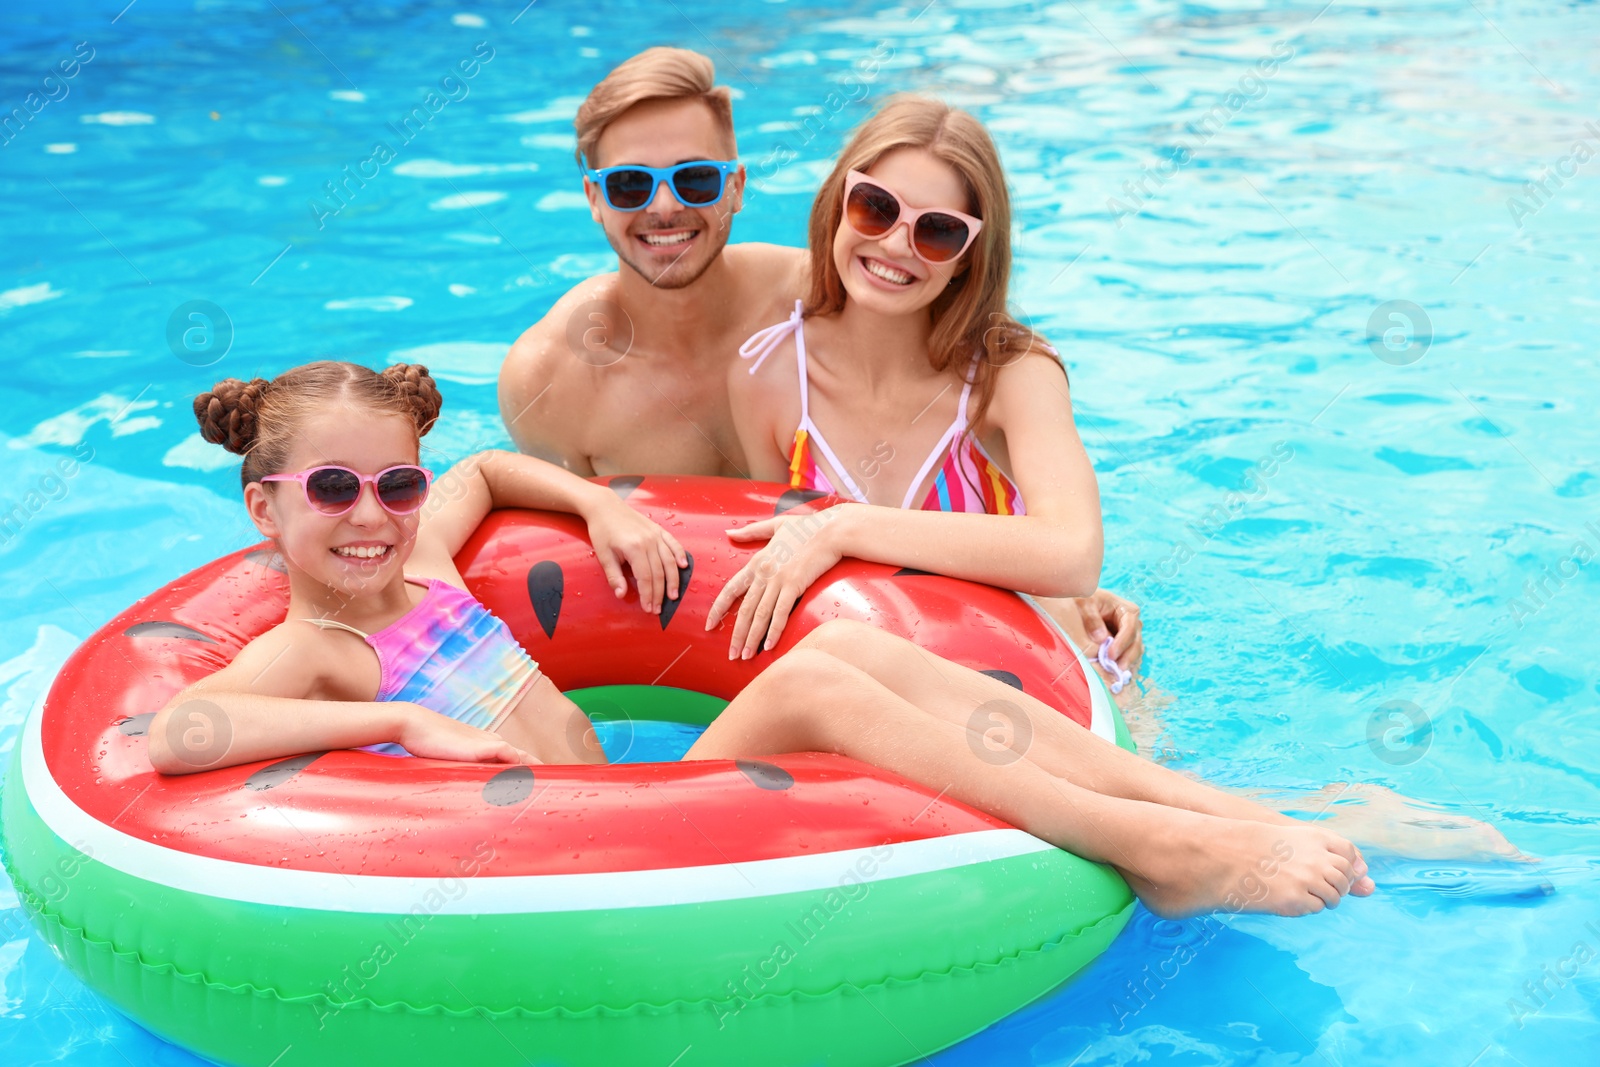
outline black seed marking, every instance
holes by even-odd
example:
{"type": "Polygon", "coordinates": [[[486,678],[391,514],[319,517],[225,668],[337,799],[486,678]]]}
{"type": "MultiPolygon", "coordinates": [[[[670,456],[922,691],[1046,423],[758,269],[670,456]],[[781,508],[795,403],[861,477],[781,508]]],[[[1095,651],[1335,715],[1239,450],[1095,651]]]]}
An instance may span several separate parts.
{"type": "Polygon", "coordinates": [[[245,559],[271,570],[281,573],[287,573],[286,566],[280,554],[276,550],[259,549],[246,554],[245,559]]]}
{"type": "Polygon", "coordinates": [[[996,679],[1019,690],[1023,690],[1023,686],[1019,677],[1014,673],[998,669],[986,669],[978,672],[996,679]]]}
{"type": "Polygon", "coordinates": [[[326,751],[304,754],[279,761],[253,773],[245,782],[246,788],[258,791],[274,788],[282,784],[326,753],[326,751]]]}
{"type": "Polygon", "coordinates": [[[630,476],[618,476],[609,480],[608,487],[614,491],[620,499],[625,499],[645,480],[643,475],[632,475],[630,476]]]}
{"type": "Polygon", "coordinates": [[[781,767],[761,761],[740,759],[735,761],[736,766],[754,785],[764,790],[777,791],[786,790],[794,785],[794,777],[781,767]]]}
{"type": "Polygon", "coordinates": [[[666,629],[687,592],[694,568],[694,558],[692,554],[686,551],[687,565],[678,569],[679,581],[679,593],[676,599],[664,598],[660,614],[660,625],[662,630],[666,629]]]}
{"type": "Polygon", "coordinates": [[[911,576],[937,576],[936,573],[909,567],[903,567],[895,572],[892,576],[896,577],[911,576]]]}
{"type": "Polygon", "coordinates": [[[127,719],[118,724],[119,731],[126,736],[135,737],[146,736],[149,724],[156,713],[144,713],[127,719]]]}
{"type": "Polygon", "coordinates": [[[832,494],[817,490],[791,488],[783,492],[776,503],[774,510],[774,517],[803,504],[826,497],[832,494]]]}
{"type": "Polygon", "coordinates": [[[564,577],[561,565],[553,561],[543,561],[531,567],[526,578],[530,600],[537,619],[547,637],[553,638],[561,609],[564,593],[564,577]]]}
{"type": "Polygon", "coordinates": [[[482,792],[483,799],[489,804],[497,806],[509,806],[523,802],[530,796],[535,782],[535,776],[531,767],[518,765],[500,771],[485,783],[482,792]]]}
{"type": "Polygon", "coordinates": [[[174,638],[200,641],[210,643],[217,643],[215,639],[189,626],[169,621],[148,621],[134,624],[123,632],[125,636],[138,637],[174,638]]]}

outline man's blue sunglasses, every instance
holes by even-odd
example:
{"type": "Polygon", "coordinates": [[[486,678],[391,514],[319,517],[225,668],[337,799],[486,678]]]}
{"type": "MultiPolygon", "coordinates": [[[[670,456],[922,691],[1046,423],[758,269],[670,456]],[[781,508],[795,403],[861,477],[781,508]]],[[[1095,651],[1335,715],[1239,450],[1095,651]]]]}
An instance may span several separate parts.
{"type": "Polygon", "coordinates": [[[699,160],[658,168],[635,165],[623,165],[597,169],[584,168],[584,175],[600,187],[606,203],[614,210],[625,212],[639,211],[652,203],[662,182],[666,181],[679,202],[689,208],[702,208],[714,205],[722,199],[728,174],[738,166],[737,160],[723,161],[699,160]]]}

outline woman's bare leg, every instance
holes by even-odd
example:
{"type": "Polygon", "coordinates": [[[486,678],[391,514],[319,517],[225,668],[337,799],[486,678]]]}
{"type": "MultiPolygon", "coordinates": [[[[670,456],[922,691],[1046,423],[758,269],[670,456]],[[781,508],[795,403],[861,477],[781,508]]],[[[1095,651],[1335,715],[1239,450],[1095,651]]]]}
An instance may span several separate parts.
{"type": "Polygon", "coordinates": [[[993,815],[1062,848],[1117,868],[1153,912],[1174,917],[1227,907],[1297,916],[1335,905],[1353,886],[1360,896],[1371,891],[1365,865],[1353,845],[1334,834],[1302,823],[1281,826],[1212,816],[1176,807],[1102,794],[1046,772],[1024,755],[1004,764],[983,759],[973,747],[976,736],[961,726],[920,710],[853,665],[818,649],[800,648],[779,658],[740,693],[689,750],[684,759],[734,758],[797,751],[832,751],[896,773],[993,815]]]}
{"type": "MultiPolygon", "coordinates": [[[[861,623],[835,619],[813,630],[799,645],[824,650],[867,672],[909,702],[950,722],[987,732],[997,758],[1009,758],[1006,748],[1021,752],[1045,770],[1101,793],[1174,806],[1224,817],[1255,820],[1280,825],[1300,821],[1251,800],[1252,791],[1230,792],[1201,782],[1092,737],[1087,730],[1035,698],[997,680],[922,650],[909,641],[861,623]]],[[[1521,857],[1521,853],[1494,828],[1478,820],[1446,813],[1380,787],[1343,783],[1293,801],[1293,810],[1306,812],[1342,834],[1417,858],[1521,857]]]]}
{"type": "Polygon", "coordinates": [[[859,622],[836,620],[822,624],[797,646],[825,651],[864,671],[910,704],[944,720],[984,734],[996,762],[1009,762],[1016,755],[1024,756],[1044,770],[1097,793],[1170,806],[1227,818],[1246,819],[1281,825],[1295,824],[1298,820],[1178,774],[1105,741],[1036,698],[998,680],[928,652],[906,640],[859,622]]]}

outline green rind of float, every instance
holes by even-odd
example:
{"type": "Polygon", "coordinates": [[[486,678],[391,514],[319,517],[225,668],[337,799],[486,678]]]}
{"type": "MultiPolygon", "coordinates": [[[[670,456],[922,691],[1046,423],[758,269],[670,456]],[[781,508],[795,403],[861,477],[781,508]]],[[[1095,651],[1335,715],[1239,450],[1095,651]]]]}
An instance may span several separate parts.
{"type": "Polygon", "coordinates": [[[673,687],[634,685],[608,685],[569,690],[565,692],[590,718],[599,721],[626,719],[677,722],[701,727],[708,726],[727,705],[727,700],[701,692],[673,687]]]}
{"type": "Polygon", "coordinates": [[[0,841],[7,872],[40,932],[73,972],[142,1026],[203,1056],[227,1064],[271,1065],[291,1047],[296,1065],[381,1061],[398,1065],[669,1063],[693,1046],[698,1062],[867,1065],[903,1064],[961,1040],[1055,988],[1102,952],[1131,917],[1132,897],[1114,871],[1056,850],[864,884],[865,891],[834,889],[701,904],[500,916],[433,915],[423,899],[409,917],[267,906],[184,892],[129,876],[71,847],[44,824],[26,795],[15,755],[0,800],[0,841]],[[813,923],[801,939],[796,923],[809,913],[813,923]]]}
{"type": "MultiPolygon", "coordinates": [[[[710,724],[727,704],[726,700],[696,691],[662,686],[614,685],[571,690],[565,693],[594,720],[613,721],[621,719],[669,721],[704,727],[710,724]]],[[[1137,751],[1115,698],[1098,672],[1090,668],[1087,673],[1103,693],[1113,720],[1116,744],[1132,753],[1137,751]]]]}
{"type": "Polygon", "coordinates": [[[1097,670],[1087,669],[1086,673],[1100,686],[1112,716],[1115,733],[1115,743],[1120,747],[1137,755],[1137,748],[1116,700],[1104,679],[1097,670]]]}

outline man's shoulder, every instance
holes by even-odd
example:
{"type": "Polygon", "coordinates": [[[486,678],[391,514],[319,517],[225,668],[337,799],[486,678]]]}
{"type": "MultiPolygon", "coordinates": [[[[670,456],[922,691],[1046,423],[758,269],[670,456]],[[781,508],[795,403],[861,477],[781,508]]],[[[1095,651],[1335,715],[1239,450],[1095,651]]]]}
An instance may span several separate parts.
{"type": "Polygon", "coordinates": [[[726,246],[723,253],[742,277],[762,287],[770,287],[798,294],[802,288],[808,265],[808,256],[805,249],[761,242],[743,242],[726,246]]]}
{"type": "Polygon", "coordinates": [[[528,327],[512,344],[501,369],[501,389],[545,389],[563,367],[573,365],[573,360],[566,360],[566,326],[585,303],[608,300],[616,287],[616,272],[611,270],[578,283],[555,302],[539,321],[528,327]]]}
{"type": "Polygon", "coordinates": [[[618,276],[614,271],[579,282],[555,302],[547,312],[512,343],[498,374],[498,395],[501,417],[518,450],[570,466],[578,461],[571,452],[571,431],[579,424],[573,420],[585,410],[583,405],[546,404],[534,407],[540,396],[585,365],[573,357],[568,338],[568,324],[586,303],[609,299],[618,276]]]}
{"type": "Polygon", "coordinates": [[[557,364],[551,357],[565,347],[568,322],[585,303],[609,298],[615,287],[618,274],[614,271],[597,275],[576,284],[557,300],[541,318],[522,333],[512,345],[504,369],[515,369],[524,377],[529,371],[553,370],[557,364]]]}

